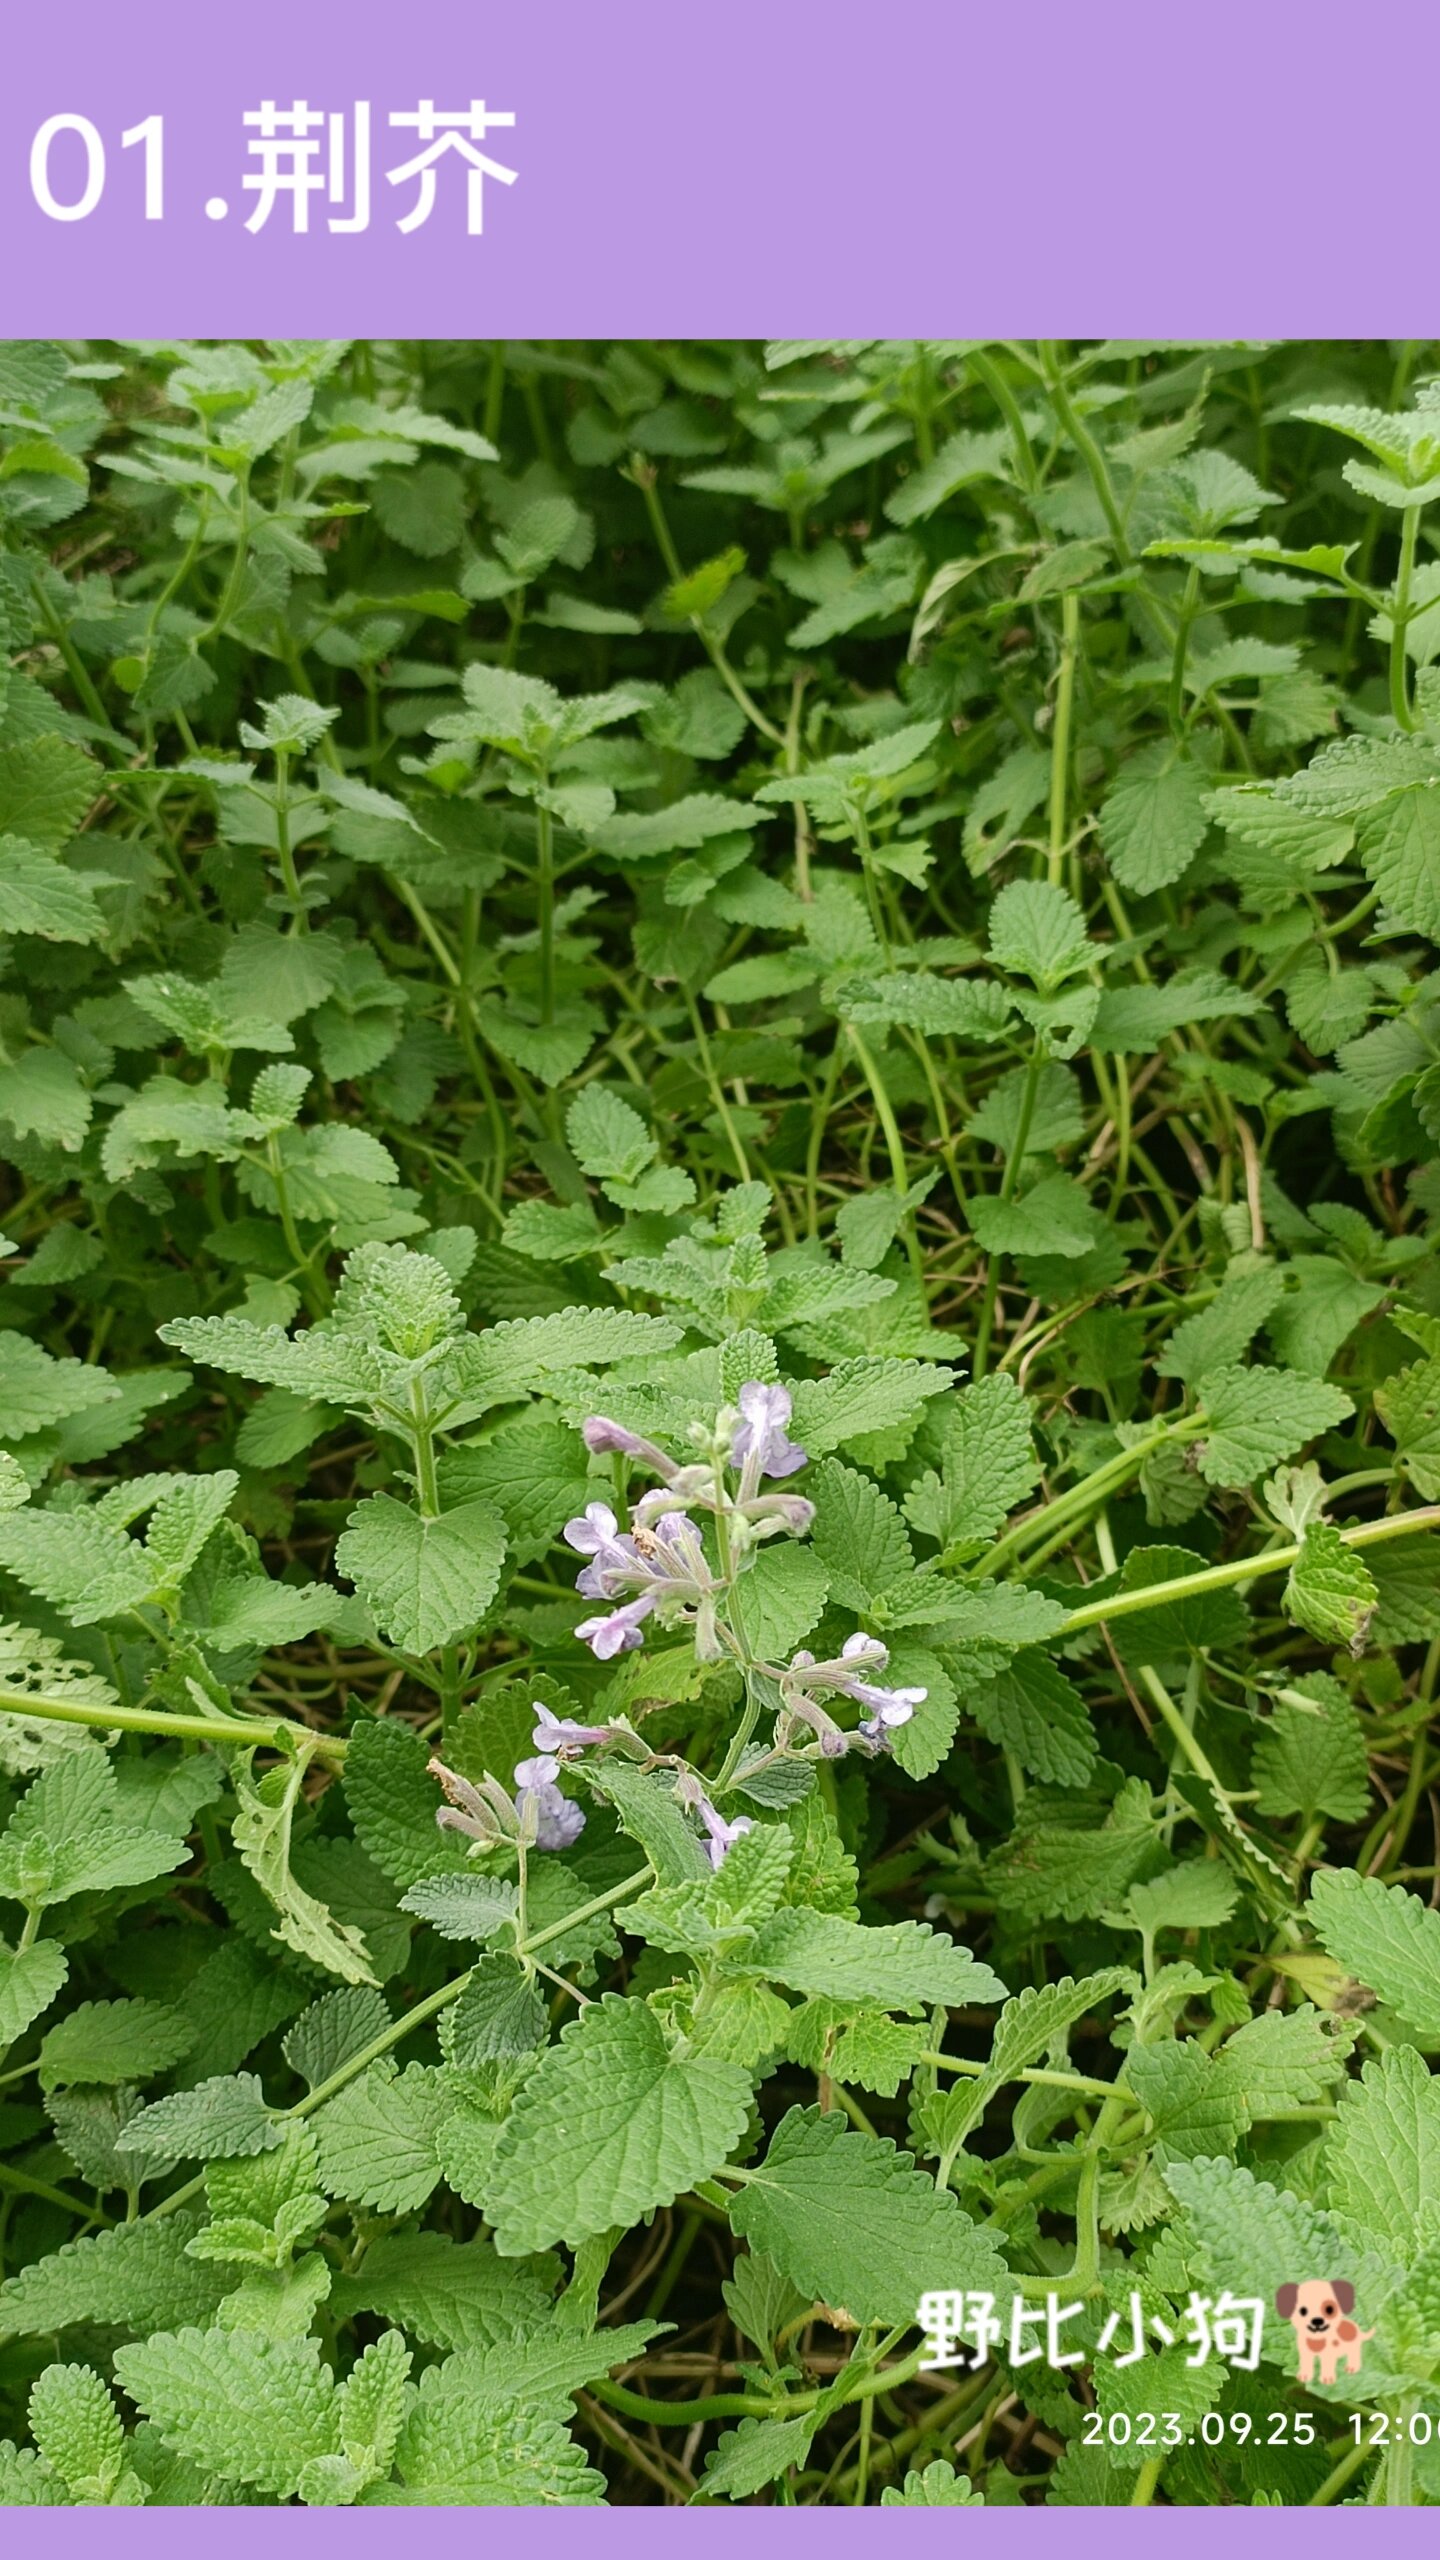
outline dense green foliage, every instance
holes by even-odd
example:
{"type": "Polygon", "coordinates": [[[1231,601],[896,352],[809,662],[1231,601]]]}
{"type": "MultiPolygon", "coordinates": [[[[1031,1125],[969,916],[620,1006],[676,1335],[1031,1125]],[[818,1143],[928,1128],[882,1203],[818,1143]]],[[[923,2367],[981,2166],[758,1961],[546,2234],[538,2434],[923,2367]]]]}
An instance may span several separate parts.
{"type": "Polygon", "coordinates": [[[1440,2500],[1439,1924],[1440,1364],[1440,386],[1427,348],[863,345],[0,347],[0,2424],[0,2503],[1440,2500]],[[1270,2312],[1258,2371],[1166,2346],[1122,2365],[1101,2329],[1311,2277],[1352,2281],[1369,2340],[1363,2375],[1301,2390],[1292,2328],[1270,2312]],[[983,2364],[923,2371],[919,2297],[989,2294],[1003,2332],[983,2364]],[[1063,2371],[1011,2353],[1012,2303],[1075,2309],[1063,2371]],[[1372,2402],[1398,2423],[1373,2451],[1350,2424],[1372,2402]]]}

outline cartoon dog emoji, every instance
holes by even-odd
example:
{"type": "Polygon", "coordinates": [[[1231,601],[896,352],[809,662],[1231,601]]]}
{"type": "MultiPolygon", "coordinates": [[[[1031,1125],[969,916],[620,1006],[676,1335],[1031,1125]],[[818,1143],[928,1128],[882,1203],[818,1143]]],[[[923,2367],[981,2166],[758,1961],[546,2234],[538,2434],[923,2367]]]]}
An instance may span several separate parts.
{"type": "Polygon", "coordinates": [[[1297,2336],[1299,2380],[1326,2385],[1334,2383],[1341,2368],[1353,2375],[1360,2372],[1364,2343],[1375,2334],[1373,2330],[1362,2331],[1348,2315],[1354,2310],[1354,2287],[1346,2280],[1327,2281],[1311,2280],[1299,2284],[1287,2283],[1278,2288],[1274,2301],[1279,2316],[1291,2322],[1297,2336]]]}

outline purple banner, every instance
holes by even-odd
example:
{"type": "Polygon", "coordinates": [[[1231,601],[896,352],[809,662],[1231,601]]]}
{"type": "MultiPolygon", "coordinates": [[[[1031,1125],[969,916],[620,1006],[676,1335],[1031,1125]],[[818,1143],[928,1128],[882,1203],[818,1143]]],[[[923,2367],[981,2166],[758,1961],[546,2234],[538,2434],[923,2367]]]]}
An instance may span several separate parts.
{"type": "Polygon", "coordinates": [[[519,10],[443,0],[412,12],[363,0],[256,0],[224,26],[182,0],[147,0],[139,13],[82,5],[12,13],[0,104],[0,334],[138,336],[631,336],[886,335],[1425,336],[1437,325],[1429,156],[1394,96],[1423,97],[1440,56],[1440,24],[1425,0],[1393,0],[1373,75],[1353,11],[1334,0],[1213,0],[1201,14],[1172,0],[1091,0],[1087,8],[918,0],[902,11],[741,0],[707,11],[666,0],[560,0],[519,10]],[[1329,200],[1336,164],[1379,150],[1384,177],[1353,189],[1341,220],[1329,200]],[[1377,118],[1367,131],[1366,80],[1374,78],[1377,118]]]}
{"type": "MultiPolygon", "coordinates": [[[[980,2555],[1016,2555],[1018,2560],[1059,2549],[1067,2560],[1153,2560],[1162,2539],[1167,2560],[1212,2560],[1217,2526],[1214,2509],[1013,2508],[967,2511],[961,2520],[943,2509],[845,2511],[783,2508],[691,2511],[622,2509],[434,2510],[419,2524],[428,2560],[475,2560],[493,2531],[522,2537],[528,2560],[571,2560],[580,2542],[588,2560],[672,2560],[681,2546],[704,2560],[744,2543],[748,2560],[859,2560],[861,2554],[893,2550],[905,2560],[952,2560],[961,2542],[980,2555]]],[[[259,2528],[284,2560],[391,2560],[398,2521],[391,2510],[306,2511],[266,2509],[261,2529],[254,2510],[205,2509],[200,2527],[206,2560],[251,2560],[259,2528]]],[[[198,2525],[195,2510],[109,2510],[98,2528],[93,2514],[25,2510],[22,2531],[25,2560],[89,2560],[98,2541],[105,2560],[156,2560],[157,2553],[190,2551],[198,2525]]],[[[1375,2511],[1305,2510],[1303,2531],[1307,2560],[1356,2551],[1377,2526],[1375,2511]]],[[[1276,2510],[1225,2509],[1223,2535],[1236,2560],[1267,2560],[1276,2547],[1276,2510]]],[[[1396,2510],[1382,2519],[1386,2560],[1406,2560],[1433,2551],[1433,2527],[1422,2510],[1396,2510]]]]}

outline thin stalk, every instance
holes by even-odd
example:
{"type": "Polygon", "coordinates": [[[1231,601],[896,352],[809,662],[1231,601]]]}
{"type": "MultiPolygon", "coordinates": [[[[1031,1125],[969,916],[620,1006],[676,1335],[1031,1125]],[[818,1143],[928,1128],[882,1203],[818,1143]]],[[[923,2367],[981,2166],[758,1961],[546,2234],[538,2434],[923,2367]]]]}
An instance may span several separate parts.
{"type": "MultiPolygon", "coordinates": [[[[1040,1076],[1046,1053],[1044,1042],[1038,1036],[1032,1045],[1013,1143],[1006,1162],[999,1197],[1002,1204],[1012,1201],[1021,1172],[1037,1100],[1040,1076]]],[[[986,1375],[1003,1255],[999,1252],[990,1255],[972,1362],[972,1377],[977,1382],[986,1375]]]]}
{"type": "MultiPolygon", "coordinates": [[[[1058,1638],[1113,1619],[1208,1592],[1249,1582],[1260,1576],[1288,1570],[1299,1561],[1303,1551],[1300,1543],[1288,1543],[1255,1556],[1242,1558],[1128,1592],[1115,1593],[1085,1604],[1070,1612],[1056,1631],[1058,1638]]],[[[1338,1532],[1345,1545],[1358,1550],[1440,1527],[1440,1504],[1393,1515],[1338,1532]]],[[[996,1549],[987,1560],[987,1572],[993,1571],[996,1549]]],[[[1087,1488],[1098,1484],[1098,1475],[1086,1480],[1087,1488]]]]}
{"type": "Polygon", "coordinates": [[[1390,619],[1389,688],[1392,713],[1402,730],[1411,731],[1417,725],[1410,700],[1406,644],[1408,626],[1412,616],[1411,592],[1416,548],[1422,510],[1418,505],[1403,510],[1401,549],[1390,619]]]}
{"type": "Polygon", "coordinates": [[[281,1720],[272,1722],[191,1715],[56,1698],[37,1697],[28,1692],[0,1689],[0,1712],[98,1730],[143,1733],[214,1743],[226,1747],[292,1749],[298,1742],[326,1757],[343,1758],[347,1748],[346,1740],[281,1720]]]}
{"type": "MultiPolygon", "coordinates": [[[[853,1022],[847,1022],[846,1029],[872,1096],[885,1138],[898,1198],[904,1201],[910,1187],[910,1178],[903,1142],[891,1100],[875,1062],[862,1035],[853,1022]]],[[[925,1273],[912,1210],[907,1209],[902,1222],[902,1234],[913,1271],[923,1294],[925,1273]]]]}
{"type": "Polygon", "coordinates": [[[1066,802],[1075,680],[1080,628],[1079,594],[1072,590],[1062,599],[1062,647],[1053,732],[1048,813],[1049,830],[1047,876],[1052,886],[1062,884],[1066,839],[1066,802]]]}

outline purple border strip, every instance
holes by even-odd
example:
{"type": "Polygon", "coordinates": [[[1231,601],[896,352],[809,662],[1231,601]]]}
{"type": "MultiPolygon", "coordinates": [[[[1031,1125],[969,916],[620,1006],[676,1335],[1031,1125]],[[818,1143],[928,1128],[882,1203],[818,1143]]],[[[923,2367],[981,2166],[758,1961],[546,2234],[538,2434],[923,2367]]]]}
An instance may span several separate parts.
{"type": "MultiPolygon", "coordinates": [[[[1167,2560],[1214,2560],[1216,2509],[1039,2508],[952,2511],[918,2508],[852,2511],[747,2507],[739,2510],[470,2508],[426,2510],[421,2530],[427,2560],[476,2560],[491,2532],[524,2545],[527,2560],[573,2560],[578,2546],[590,2560],[673,2560],[678,2540],[703,2555],[728,2550],[739,2536],[756,2560],[848,2560],[873,2553],[880,2538],[906,2560],[952,2560],[961,2542],[992,2560],[1023,2559],[1062,2543],[1067,2560],[1153,2560],[1162,2546],[1167,2560]]],[[[157,2510],[108,2510],[99,2528],[106,2560],[193,2560],[198,2517],[203,2515],[204,2560],[254,2560],[256,2509],[157,2510]]],[[[266,2510],[261,2530],[285,2560],[392,2560],[399,2523],[397,2510],[266,2510]]],[[[12,2509],[24,2560],[88,2560],[98,2539],[94,2511],[75,2513],[12,2509]]],[[[1303,2511],[1306,2560],[1327,2560],[1376,2532],[1376,2510],[1303,2511]]],[[[1275,2509],[1224,2509],[1225,2548],[1240,2560],[1272,2560],[1278,2543],[1275,2509]]],[[[1386,2510],[1382,2527],[1388,2560],[1434,2553],[1433,2511],[1386,2510]]]]}
{"type": "MultiPolygon", "coordinates": [[[[1352,0],[1063,1],[912,0],[898,13],[847,0],[689,0],[429,1],[418,11],[365,0],[248,0],[230,43],[190,0],[73,0],[11,12],[0,93],[0,335],[420,336],[1107,335],[1181,338],[1429,335],[1439,322],[1430,155],[1394,95],[1423,100],[1440,65],[1440,17],[1430,0],[1390,0],[1373,91],[1352,0]],[[243,230],[244,112],[268,96],[339,110],[368,98],[377,121],[426,97],[454,109],[477,95],[518,119],[487,146],[518,172],[514,187],[488,189],[484,238],[465,237],[461,175],[451,163],[432,222],[405,238],[393,226],[405,193],[383,184],[398,147],[385,136],[366,233],[282,232],[287,205],[254,237],[243,230]],[[108,188],[90,219],[63,225],[40,214],[27,183],[30,139],[44,116],[88,114],[108,143],[108,188]],[[119,133],[158,111],[166,117],[166,217],[143,219],[139,149],[119,150],[119,133]],[[229,219],[206,220],[205,200],[224,192],[229,219]]],[[[60,145],[56,178],[78,187],[79,144],[60,145]]]]}

